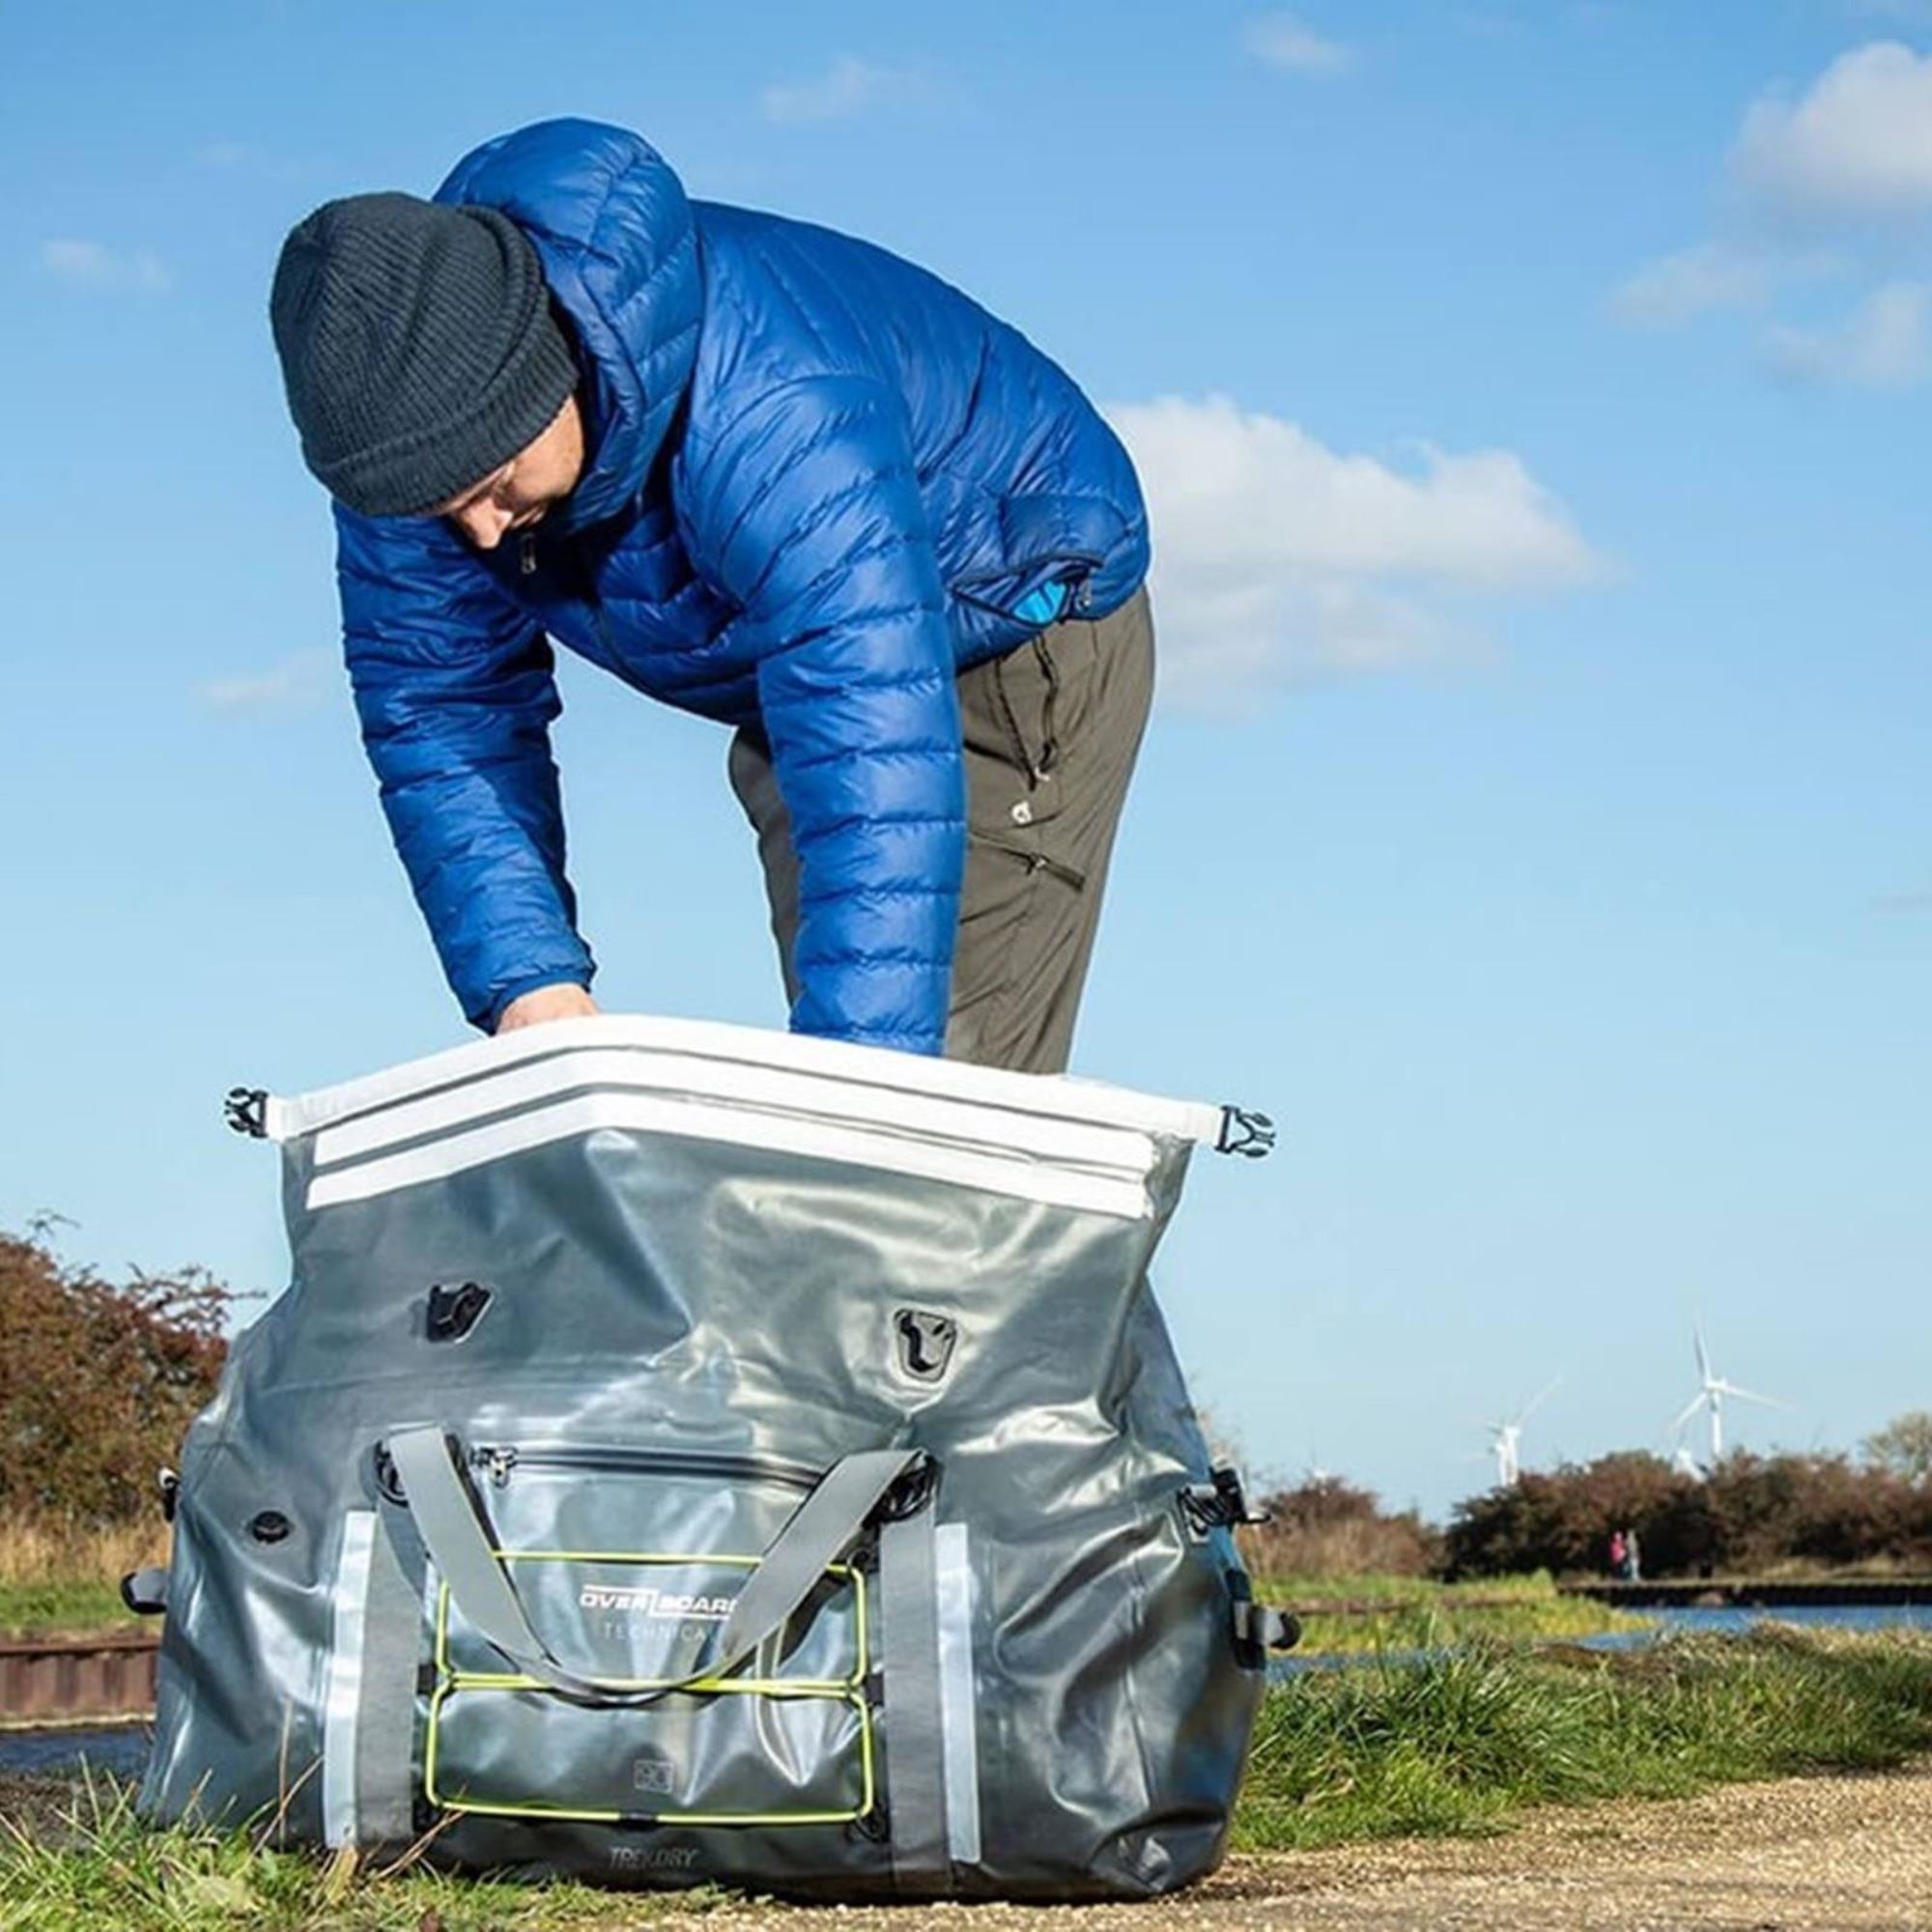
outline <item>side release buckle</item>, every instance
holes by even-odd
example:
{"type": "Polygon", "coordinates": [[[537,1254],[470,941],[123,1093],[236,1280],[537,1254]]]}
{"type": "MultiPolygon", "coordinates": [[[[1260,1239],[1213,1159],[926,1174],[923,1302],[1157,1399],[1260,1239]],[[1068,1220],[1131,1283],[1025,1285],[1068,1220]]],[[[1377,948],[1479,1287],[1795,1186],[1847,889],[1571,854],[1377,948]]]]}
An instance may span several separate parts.
{"type": "Polygon", "coordinates": [[[1222,1109],[1220,1131],[1215,1144],[1216,1152],[1238,1154],[1248,1158],[1263,1158],[1276,1146],[1277,1130],[1271,1117],[1260,1112],[1226,1104],[1222,1109]]]}

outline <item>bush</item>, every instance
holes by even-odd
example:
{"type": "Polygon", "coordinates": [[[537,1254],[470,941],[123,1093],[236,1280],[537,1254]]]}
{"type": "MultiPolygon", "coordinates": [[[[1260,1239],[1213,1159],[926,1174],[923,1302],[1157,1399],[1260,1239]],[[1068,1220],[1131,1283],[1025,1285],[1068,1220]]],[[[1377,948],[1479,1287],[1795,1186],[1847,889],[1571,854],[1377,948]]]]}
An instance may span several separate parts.
{"type": "Polygon", "coordinates": [[[7,1516],[96,1524],[126,1520],[154,1506],[156,1470],[175,1458],[187,1424],[212,1396],[227,1350],[222,1331],[235,1295],[204,1270],[191,1267],[159,1276],[137,1271],[119,1285],[58,1259],[38,1227],[25,1236],[0,1233],[0,1500],[7,1516]]]}
{"type": "Polygon", "coordinates": [[[1271,1520],[1245,1532],[1245,1553],[1252,1567],[1266,1575],[1315,1577],[1368,1574],[1417,1576],[1433,1573],[1441,1561],[1441,1537],[1412,1511],[1392,1515],[1383,1512],[1377,1494],[1335,1477],[1321,1475],[1263,1498],[1271,1520]]]}
{"type": "Polygon", "coordinates": [[[1557,1573],[1604,1572],[1609,1536],[1618,1526],[1636,1528],[1647,1575],[1747,1574],[1795,1563],[1835,1567],[1876,1564],[1932,1565],[1932,1494],[1885,1465],[1857,1465],[1842,1455],[1730,1455],[1706,1478],[1680,1471],[1652,1454],[1624,1453],[1546,1472],[1526,1472],[1515,1488],[1495,1490],[1458,1504],[1445,1540],[1450,1574],[1492,1575],[1545,1568],[1557,1573]]]}

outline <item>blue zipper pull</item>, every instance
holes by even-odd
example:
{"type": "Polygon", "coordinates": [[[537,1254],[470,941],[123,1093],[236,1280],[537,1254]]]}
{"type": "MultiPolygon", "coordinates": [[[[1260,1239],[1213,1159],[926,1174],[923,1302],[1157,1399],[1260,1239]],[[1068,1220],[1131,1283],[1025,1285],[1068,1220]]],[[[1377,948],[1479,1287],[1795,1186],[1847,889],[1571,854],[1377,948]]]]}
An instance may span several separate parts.
{"type": "Polygon", "coordinates": [[[519,574],[526,578],[534,574],[537,568],[536,542],[534,531],[524,531],[520,537],[519,574]]]}

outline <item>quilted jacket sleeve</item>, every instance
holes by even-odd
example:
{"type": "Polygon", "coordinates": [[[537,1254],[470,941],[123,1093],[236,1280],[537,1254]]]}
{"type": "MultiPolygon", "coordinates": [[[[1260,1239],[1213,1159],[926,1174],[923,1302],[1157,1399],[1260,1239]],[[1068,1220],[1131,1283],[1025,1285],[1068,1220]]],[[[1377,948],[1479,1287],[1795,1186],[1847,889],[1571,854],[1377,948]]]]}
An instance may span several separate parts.
{"type": "Polygon", "coordinates": [[[912,463],[902,400],[868,379],[824,375],[778,387],[738,416],[693,467],[685,506],[694,554],[741,609],[758,655],[761,714],[801,867],[793,1030],[931,1054],[942,1051],[965,850],[965,791],[954,666],[944,593],[912,463]]]}
{"type": "Polygon", "coordinates": [[[536,621],[516,609],[462,542],[440,522],[365,519],[337,505],[338,571],[348,666],[364,740],[392,835],[453,989],[469,1020],[486,1031],[517,994],[552,982],[590,983],[594,963],[575,928],[575,902],[564,873],[565,838],[548,725],[559,711],[550,648],[536,621]]]}

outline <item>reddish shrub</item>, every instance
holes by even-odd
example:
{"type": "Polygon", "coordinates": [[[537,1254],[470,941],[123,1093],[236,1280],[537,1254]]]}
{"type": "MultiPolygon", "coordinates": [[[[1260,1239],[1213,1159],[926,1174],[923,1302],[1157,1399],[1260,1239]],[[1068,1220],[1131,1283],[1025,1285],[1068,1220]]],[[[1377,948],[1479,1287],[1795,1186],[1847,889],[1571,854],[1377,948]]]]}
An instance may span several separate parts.
{"type": "Polygon", "coordinates": [[[1515,1488],[1495,1490],[1458,1504],[1445,1539],[1452,1574],[1502,1574],[1544,1568],[1559,1573],[1603,1572],[1611,1531],[1635,1527],[1647,1575],[1746,1574],[1796,1563],[1833,1566],[1932,1562],[1932,1495],[1889,1468],[1856,1465],[1842,1455],[1731,1455],[1707,1479],[1680,1471],[1651,1454],[1624,1453],[1546,1472],[1526,1472],[1515,1488]]]}
{"type": "Polygon", "coordinates": [[[125,1519],[154,1506],[156,1470],[175,1459],[188,1421],[210,1399],[225,1354],[224,1321],[236,1295],[201,1268],[157,1275],[136,1272],[118,1285],[57,1259],[36,1230],[27,1236],[0,1235],[0,1503],[9,1515],[99,1522],[125,1519]]]}
{"type": "Polygon", "coordinates": [[[1377,1574],[1422,1575],[1435,1570],[1441,1559],[1441,1538],[1412,1511],[1387,1515],[1373,1492],[1325,1475],[1269,1495],[1263,1499],[1271,1520],[1244,1532],[1244,1553],[1253,1567],[1266,1574],[1312,1576],[1377,1574]]]}

